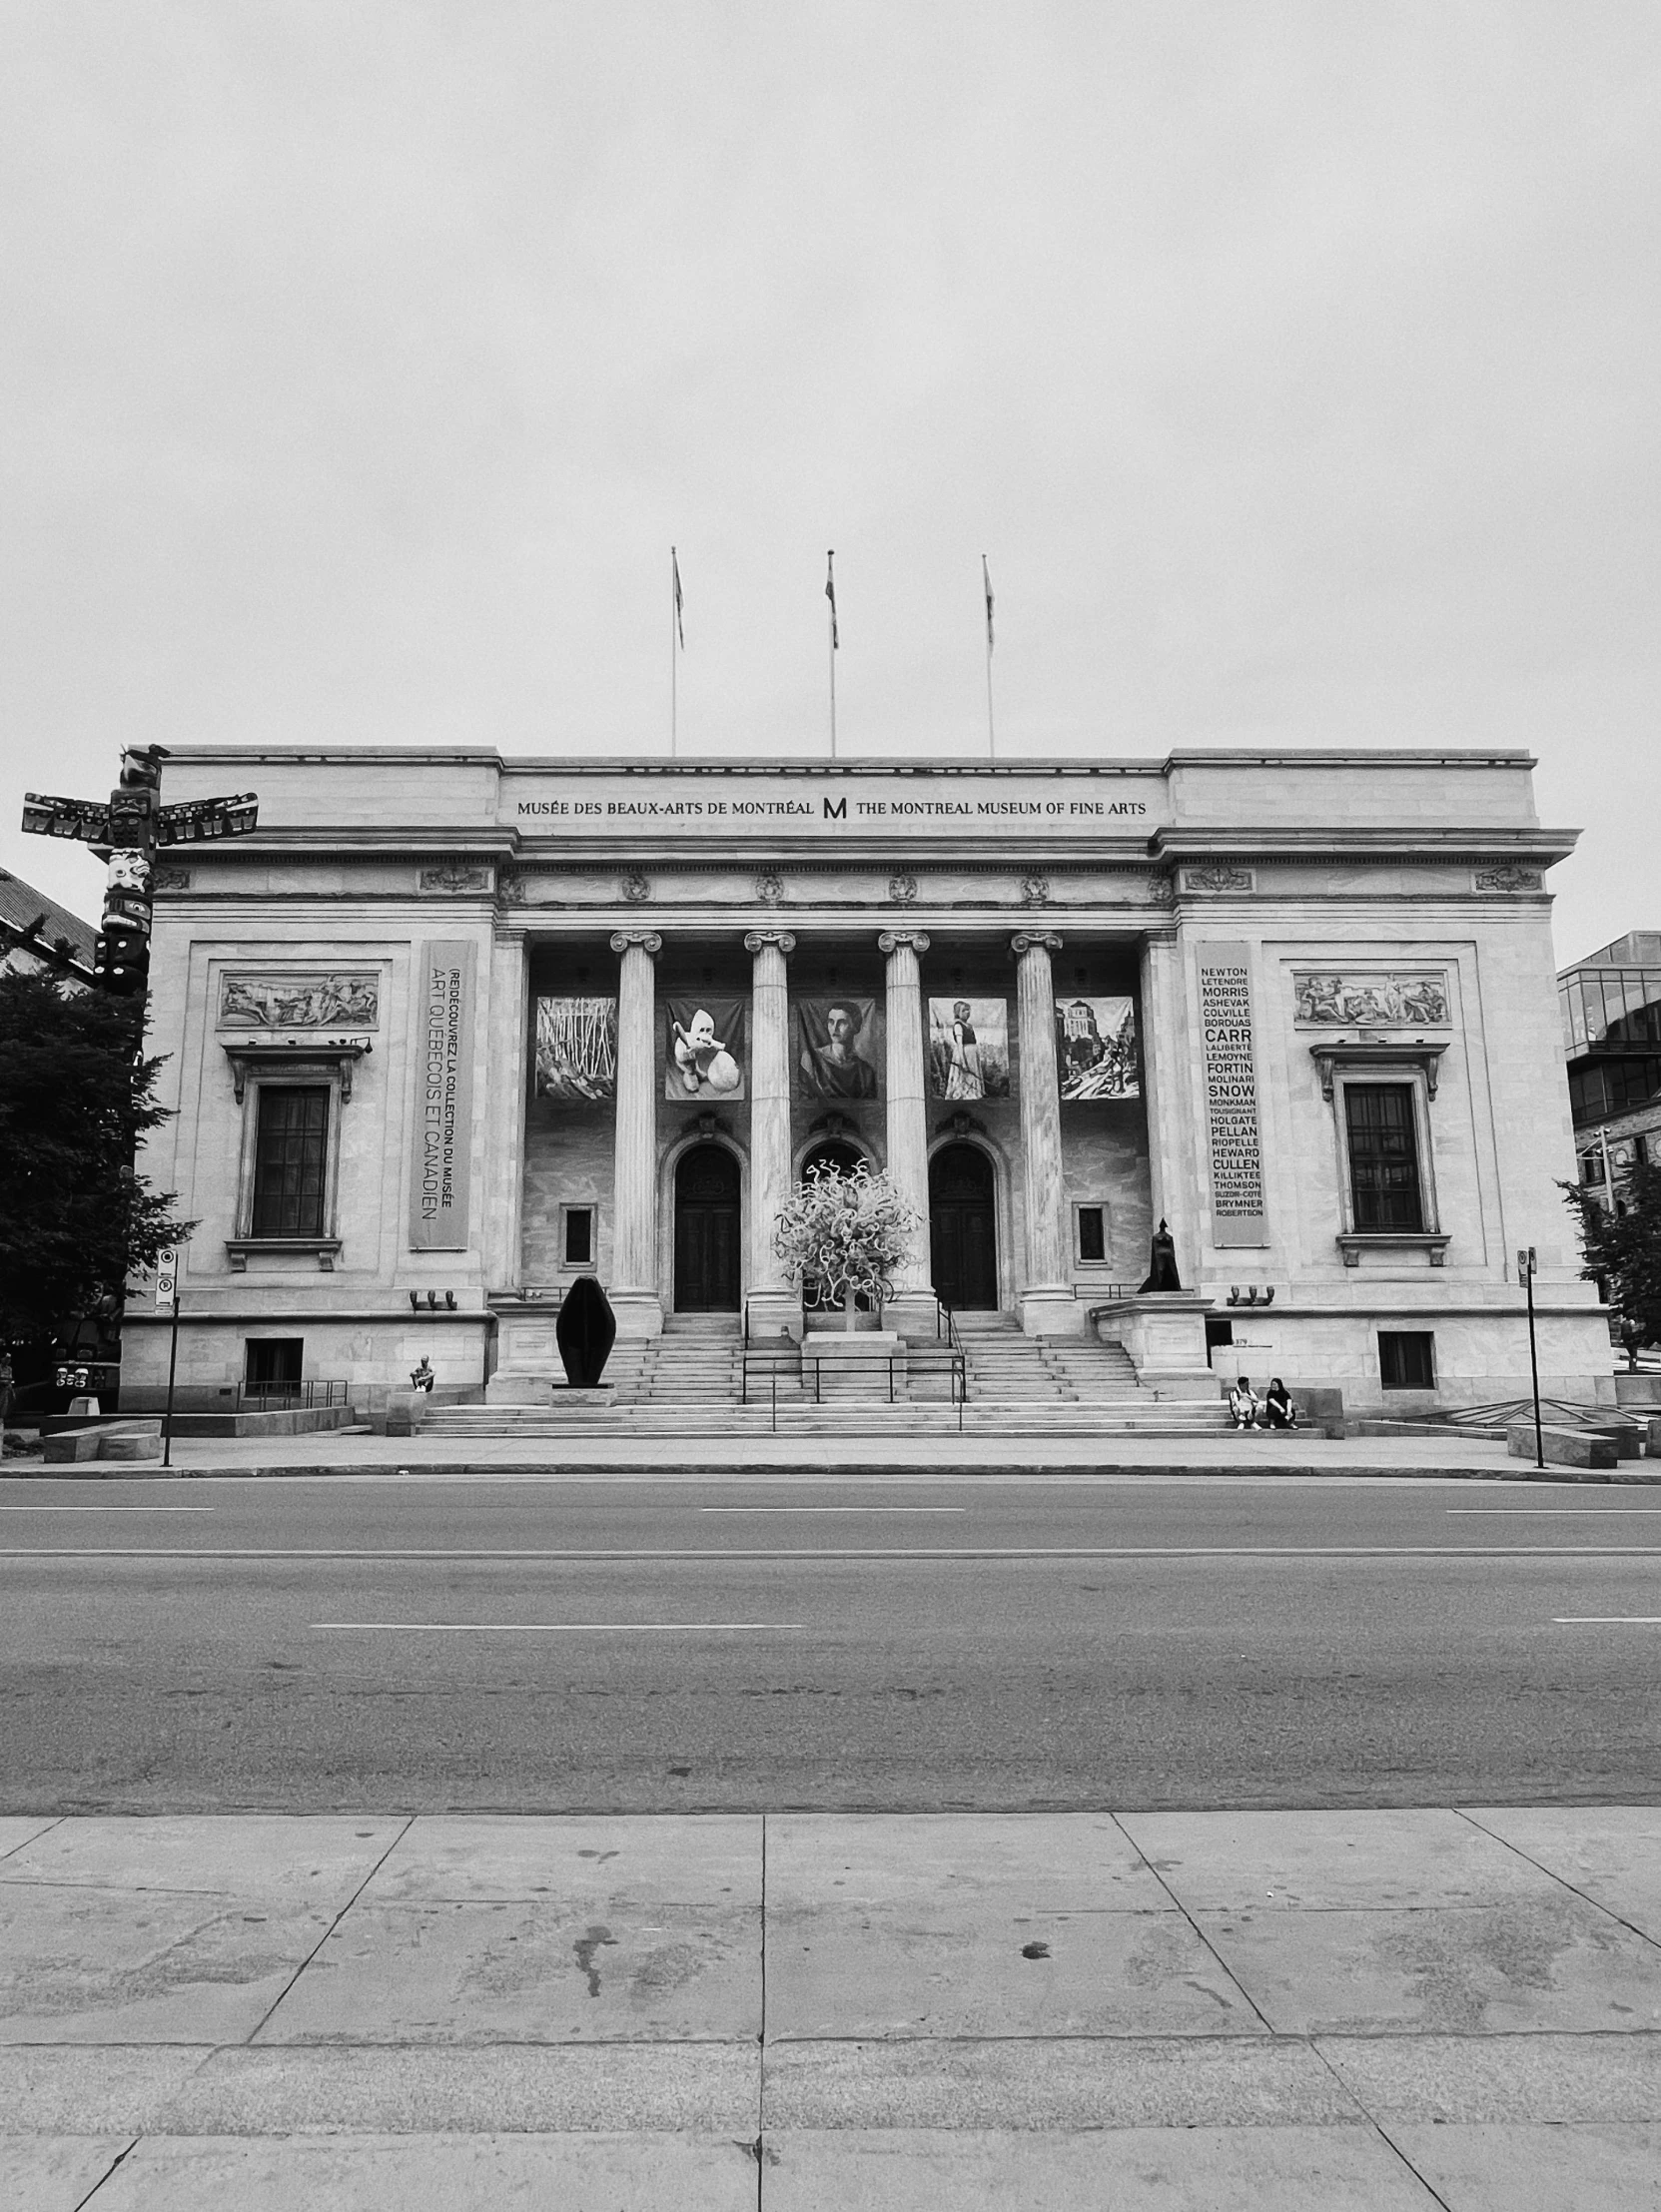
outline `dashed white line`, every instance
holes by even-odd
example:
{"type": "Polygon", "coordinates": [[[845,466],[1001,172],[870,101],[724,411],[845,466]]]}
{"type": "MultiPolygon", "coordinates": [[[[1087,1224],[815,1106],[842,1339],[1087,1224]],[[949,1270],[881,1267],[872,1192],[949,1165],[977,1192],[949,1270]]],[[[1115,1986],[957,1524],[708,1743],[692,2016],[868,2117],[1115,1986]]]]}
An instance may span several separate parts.
{"type": "Polygon", "coordinates": [[[1578,1617],[1554,1617],[1552,1625],[1661,1625],[1661,1616],[1582,1616],[1578,1617]]]}
{"type": "Polygon", "coordinates": [[[322,1632],[500,1633],[610,1633],[629,1634],[658,1633],[769,1632],[800,1631],[803,1623],[701,1622],[643,1623],[638,1622],[516,1623],[462,1622],[335,1622],[310,1624],[312,1630],[322,1632]]]}

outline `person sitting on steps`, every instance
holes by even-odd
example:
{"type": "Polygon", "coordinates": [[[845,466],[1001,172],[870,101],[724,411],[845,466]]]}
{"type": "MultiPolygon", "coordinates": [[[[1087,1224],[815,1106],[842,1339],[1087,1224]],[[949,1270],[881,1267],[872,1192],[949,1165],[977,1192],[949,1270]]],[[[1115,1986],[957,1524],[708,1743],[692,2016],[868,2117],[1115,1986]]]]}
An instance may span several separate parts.
{"type": "Polygon", "coordinates": [[[1293,1429],[1296,1424],[1296,1407],[1280,1377],[1271,1379],[1262,1404],[1263,1423],[1269,1429],[1293,1429]]]}
{"type": "Polygon", "coordinates": [[[1235,1429],[1250,1429],[1258,1426],[1259,1402],[1246,1376],[1238,1377],[1237,1385],[1229,1392],[1228,1401],[1232,1424],[1235,1429]]]}

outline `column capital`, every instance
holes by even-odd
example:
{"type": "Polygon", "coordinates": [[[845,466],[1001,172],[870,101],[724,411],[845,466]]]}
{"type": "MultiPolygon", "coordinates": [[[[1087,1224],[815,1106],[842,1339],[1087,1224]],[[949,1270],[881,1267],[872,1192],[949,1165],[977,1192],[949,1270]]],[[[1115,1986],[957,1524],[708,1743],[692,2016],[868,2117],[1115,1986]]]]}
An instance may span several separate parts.
{"type": "Polygon", "coordinates": [[[610,949],[619,956],[631,948],[640,948],[650,957],[654,958],[663,950],[663,940],[660,934],[652,931],[619,931],[611,934],[609,941],[610,949]]]}
{"type": "Polygon", "coordinates": [[[1049,956],[1063,951],[1064,939],[1052,932],[1019,932],[1011,939],[1011,953],[1018,958],[1032,951],[1041,950],[1049,956]]]}
{"type": "Polygon", "coordinates": [[[753,956],[765,948],[775,947],[787,958],[796,948],[796,936],[789,931],[752,931],[745,934],[743,941],[744,950],[753,956]]]}
{"type": "Polygon", "coordinates": [[[908,949],[920,956],[928,951],[930,944],[929,936],[924,931],[883,931],[878,938],[879,951],[886,956],[891,955],[897,950],[908,949]]]}

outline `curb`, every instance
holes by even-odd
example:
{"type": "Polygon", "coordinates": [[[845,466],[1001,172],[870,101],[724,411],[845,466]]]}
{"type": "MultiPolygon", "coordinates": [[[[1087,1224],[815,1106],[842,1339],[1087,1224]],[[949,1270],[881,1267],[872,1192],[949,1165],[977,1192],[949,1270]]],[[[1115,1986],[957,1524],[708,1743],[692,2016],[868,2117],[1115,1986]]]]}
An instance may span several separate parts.
{"type": "Polygon", "coordinates": [[[15,1461],[0,1470],[0,1481],[149,1481],[328,1480],[382,1476],[394,1479],[504,1479],[531,1474],[551,1481],[684,1482],[857,1481],[976,1481],[1013,1485],[1027,1479],[1089,1481],[1098,1477],[1292,1481],[1316,1479],[1495,1482],[1661,1487],[1661,1460],[1649,1471],[1638,1471],[1642,1463],[1622,1462],[1614,1470],[1538,1469],[1501,1462],[1498,1466],[1302,1465],[1287,1463],[1235,1466],[1107,1461],[1038,1463],[1003,1469],[980,1462],[866,1462],[840,1467],[796,1460],[675,1469],[639,1463],[524,1461],[508,1462],[418,1462],[403,1467],[390,1464],[282,1464],[163,1467],[140,1462],[92,1462],[21,1470],[15,1461]]]}

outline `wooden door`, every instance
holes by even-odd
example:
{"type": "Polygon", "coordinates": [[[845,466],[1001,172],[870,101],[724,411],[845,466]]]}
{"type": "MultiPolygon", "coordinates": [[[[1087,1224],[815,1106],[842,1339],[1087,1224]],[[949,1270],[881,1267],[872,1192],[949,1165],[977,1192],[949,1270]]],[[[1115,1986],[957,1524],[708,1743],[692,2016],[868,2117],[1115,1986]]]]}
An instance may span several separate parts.
{"type": "Polygon", "coordinates": [[[674,1309],[684,1312],[737,1311],[740,1303],[741,1253],[740,1173],[737,1158],[723,1146],[709,1142],[694,1146],[680,1157],[675,1176],[675,1240],[674,1309]]]}
{"type": "Polygon", "coordinates": [[[933,1283],[937,1295],[950,1309],[996,1309],[999,1303],[995,1219],[995,1188],[992,1164],[987,1155],[973,1144],[957,1143],[942,1147],[930,1164],[930,1227],[933,1283]]]}

